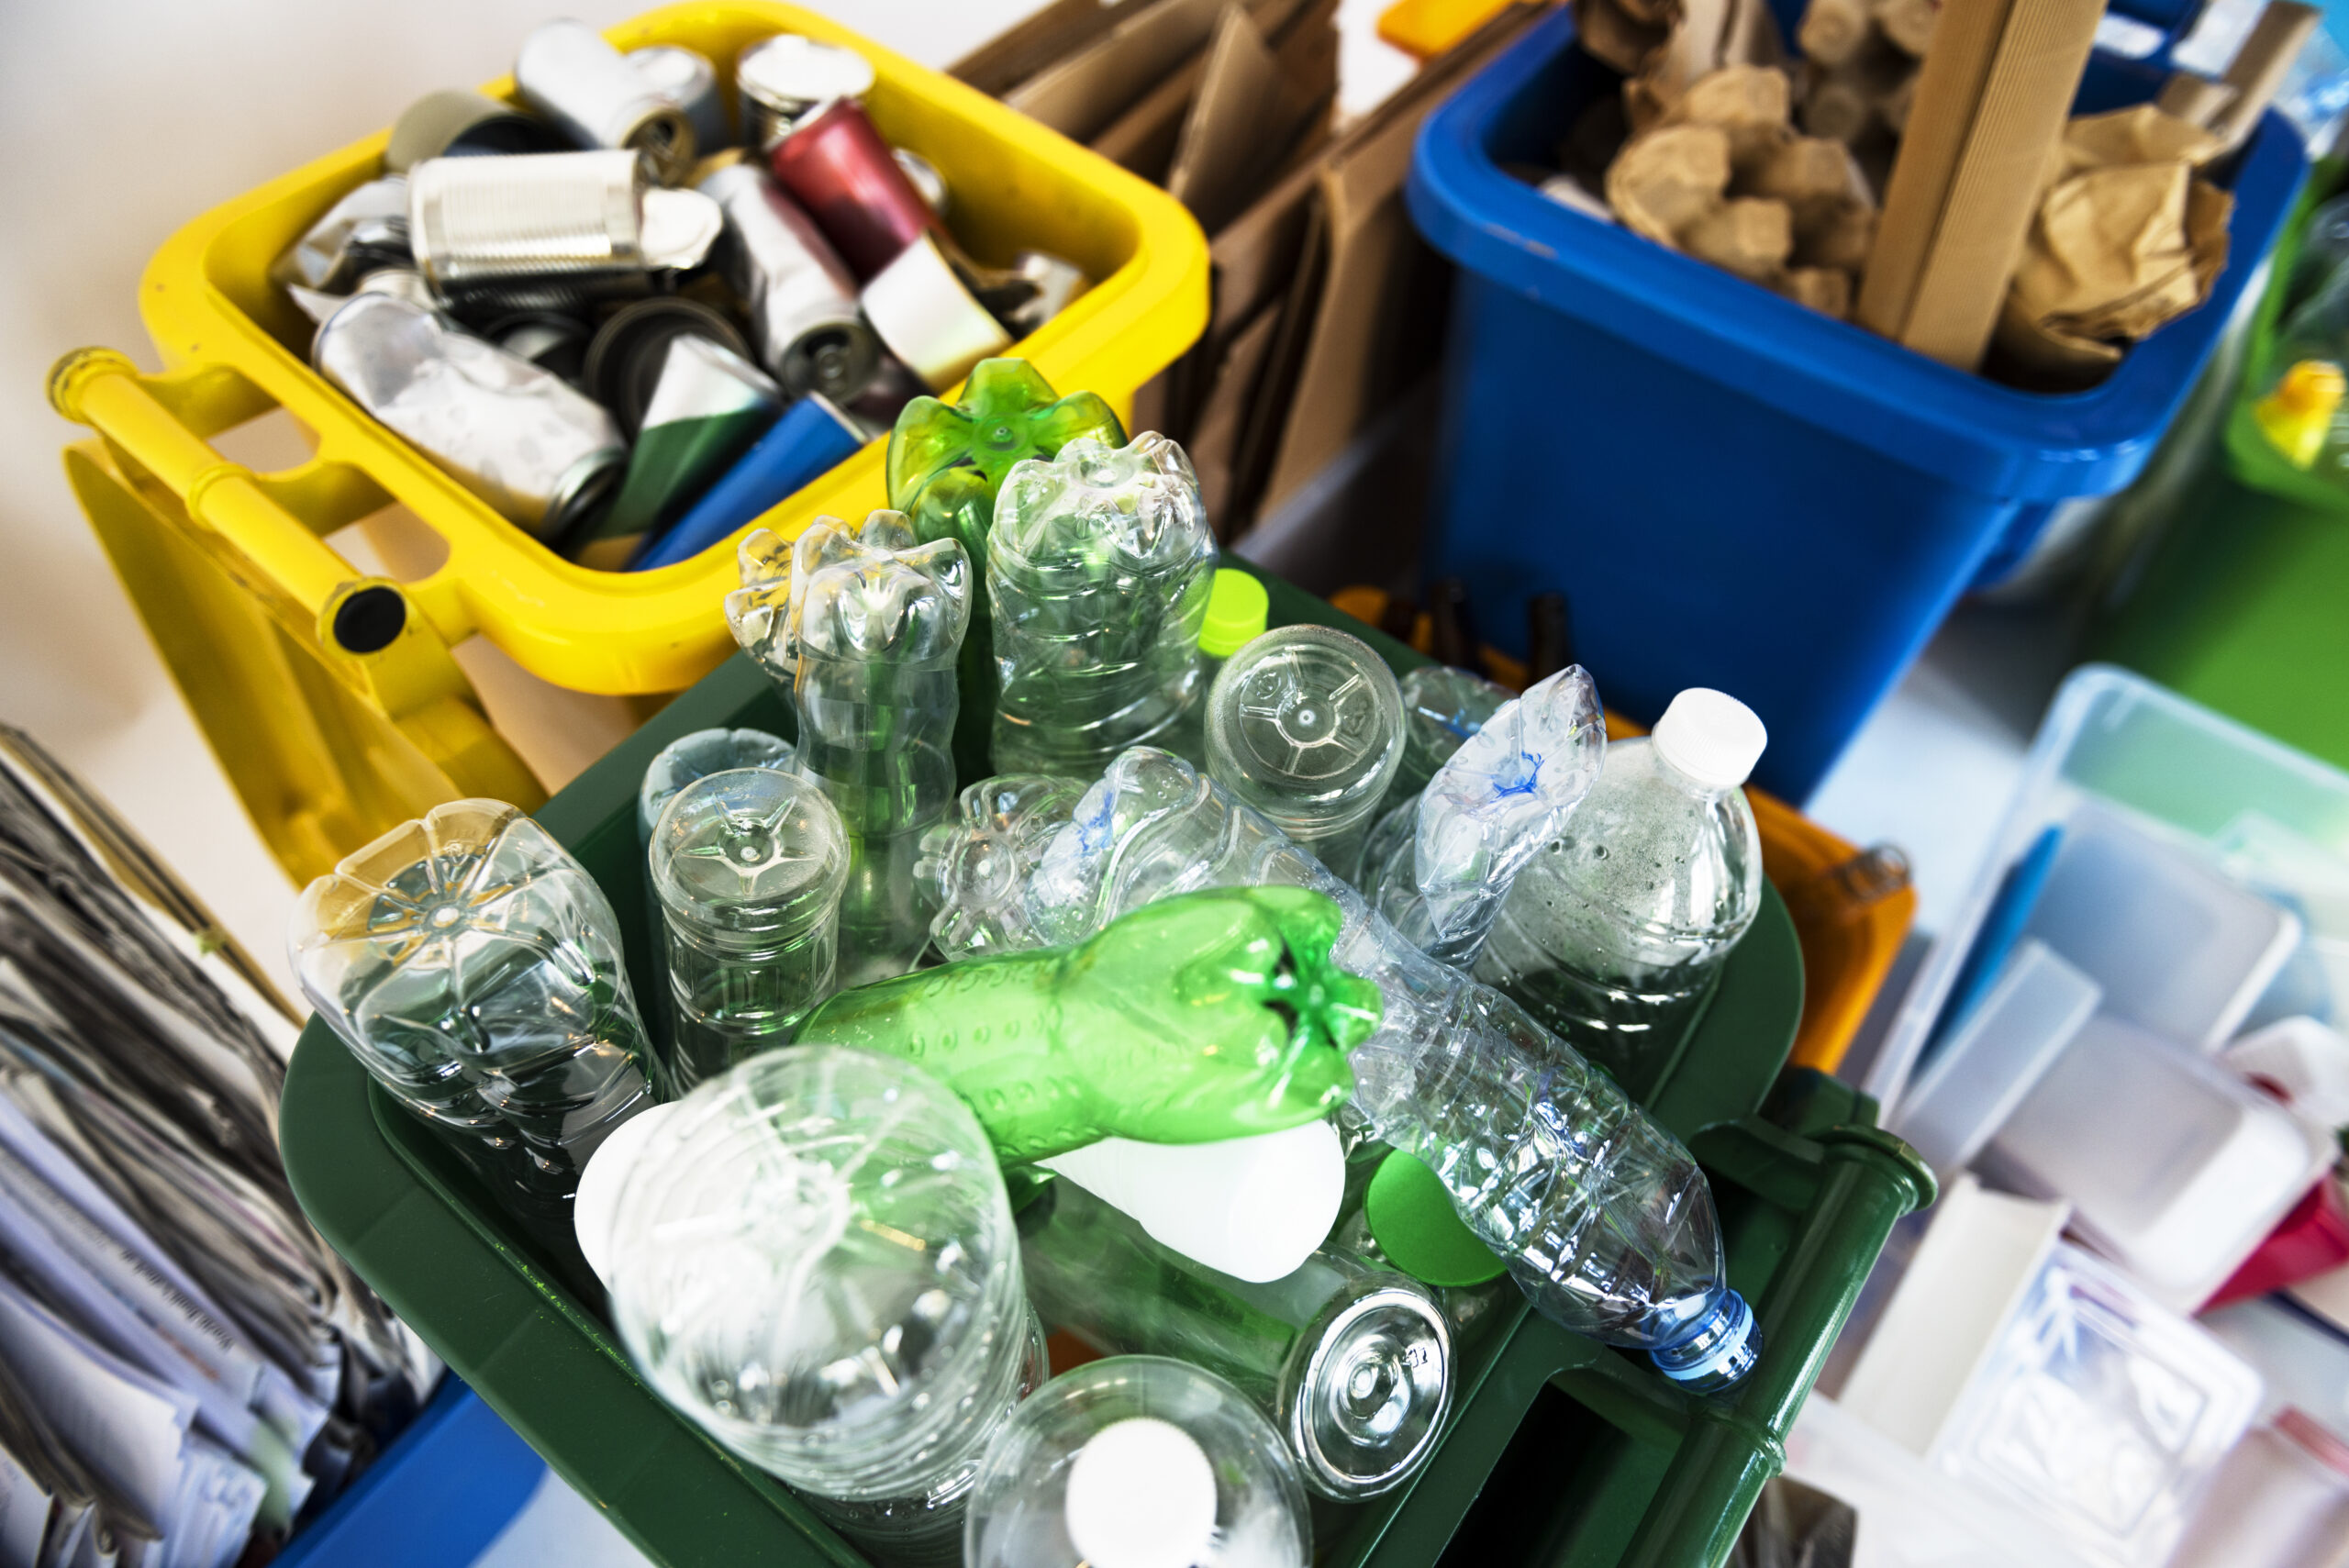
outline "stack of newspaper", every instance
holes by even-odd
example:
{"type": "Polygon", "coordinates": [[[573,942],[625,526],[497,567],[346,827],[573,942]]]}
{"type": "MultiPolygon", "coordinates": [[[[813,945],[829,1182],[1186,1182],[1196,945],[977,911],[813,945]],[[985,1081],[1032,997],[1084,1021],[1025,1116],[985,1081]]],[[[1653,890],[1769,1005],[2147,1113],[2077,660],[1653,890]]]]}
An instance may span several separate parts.
{"type": "Polygon", "coordinates": [[[440,1367],[309,1229],[285,1181],[275,1143],[278,1097],[297,1022],[265,976],[125,827],[26,736],[0,725],[0,1566],[227,1568],[256,1540],[280,1540],[345,1483],[428,1394],[440,1367]]]}

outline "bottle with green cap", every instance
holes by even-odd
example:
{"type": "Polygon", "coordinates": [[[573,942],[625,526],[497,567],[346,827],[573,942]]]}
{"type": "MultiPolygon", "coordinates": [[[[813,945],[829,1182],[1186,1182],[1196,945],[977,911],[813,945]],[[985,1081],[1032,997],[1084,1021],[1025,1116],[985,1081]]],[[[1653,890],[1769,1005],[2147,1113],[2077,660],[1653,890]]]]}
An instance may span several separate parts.
{"type": "Polygon", "coordinates": [[[1384,661],[1362,640],[1326,627],[1295,624],[1253,639],[1232,656],[1217,676],[1206,704],[1207,769],[1215,781],[1281,828],[1291,840],[1312,853],[1342,881],[1354,882],[1375,814],[1400,762],[1403,706],[1397,681],[1384,661]]]}
{"type": "MultiPolygon", "coordinates": [[[[1270,598],[1261,581],[1249,572],[1234,568],[1219,568],[1213,574],[1207,612],[1198,640],[1201,693],[1209,691],[1226,662],[1250,642],[1267,631],[1270,598]]],[[[1196,703],[1165,738],[1164,748],[1205,769],[1208,766],[1205,737],[1205,702],[1196,703]]]]}
{"type": "Polygon", "coordinates": [[[1676,1043],[1709,994],[1731,949],[1751,926],[1762,903],[1763,866],[1758,829],[1742,786],[1767,743],[1763,722],[1742,703],[1719,691],[1696,687],[1676,695],[1651,735],[1609,746],[1599,776],[1554,840],[1535,853],[1517,877],[1475,967],[1477,977],[1503,991],[1592,1061],[1621,1077],[1676,1043]]]}

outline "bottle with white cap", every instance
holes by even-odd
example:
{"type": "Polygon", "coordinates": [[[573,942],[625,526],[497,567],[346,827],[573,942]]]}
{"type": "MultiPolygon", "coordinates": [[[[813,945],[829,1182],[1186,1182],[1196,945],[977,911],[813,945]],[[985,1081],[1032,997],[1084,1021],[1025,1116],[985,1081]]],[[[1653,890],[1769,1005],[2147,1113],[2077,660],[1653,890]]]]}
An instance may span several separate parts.
{"type": "Polygon", "coordinates": [[[1762,846],[1742,787],[1767,742],[1763,722],[1745,705],[1719,691],[1692,687],[1675,697],[1651,736],[1609,746],[1600,776],[1557,837],[1520,872],[1476,965],[1475,975],[1521,1004],[1538,1021],[1619,1078],[1645,1069],[1672,1050],[1706,998],[1728,954],[1759,911],[1763,886],[1762,846]]]}
{"type": "Polygon", "coordinates": [[[1301,1568],[1311,1560],[1309,1515],[1302,1484],[1274,1428],[1237,1390],[1210,1373],[1181,1362],[1155,1356],[1120,1356],[1089,1363],[1051,1382],[1017,1410],[994,1441],[974,1485],[963,1531],[965,1568],[1301,1568]]]}

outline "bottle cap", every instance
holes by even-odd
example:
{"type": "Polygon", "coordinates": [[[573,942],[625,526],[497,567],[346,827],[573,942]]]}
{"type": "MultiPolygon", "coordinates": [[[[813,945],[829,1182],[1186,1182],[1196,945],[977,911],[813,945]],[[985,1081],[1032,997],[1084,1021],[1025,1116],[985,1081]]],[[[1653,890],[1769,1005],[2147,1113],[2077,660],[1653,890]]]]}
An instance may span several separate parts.
{"type": "Polygon", "coordinates": [[[1396,1268],[1427,1284],[1442,1287],[1466,1287],[1486,1283],[1505,1273],[1505,1263],[1460,1218],[1449,1193],[1428,1165],[1408,1152],[1397,1151],[1386,1156],[1373,1175],[1364,1198],[1364,1216],[1373,1238],[1396,1268]]]}
{"type": "Polygon", "coordinates": [[[1738,1292],[1725,1289],[1714,1307],[1690,1332],[1673,1344],[1651,1351],[1651,1360],[1668,1379],[1690,1393],[1709,1394],[1732,1385],[1748,1374],[1758,1362],[1764,1340],[1752,1309],[1738,1292]]]}
{"type": "Polygon", "coordinates": [[[1743,784],[1766,747],[1767,732],[1760,718],[1747,706],[1720,691],[1700,687],[1683,690],[1672,701],[1652,732],[1656,748],[1672,765],[1711,789],[1729,789],[1743,784]]]}
{"type": "Polygon", "coordinates": [[[1145,1417],[1119,1420],[1099,1430],[1075,1456],[1067,1478],[1064,1517],[1070,1541],[1094,1568],[1189,1568],[1209,1556],[1216,1534],[1219,1490],[1207,1453],[1187,1432],[1167,1421],[1145,1417]]]}
{"type": "Polygon", "coordinates": [[[1200,652],[1213,658],[1225,659],[1266,630],[1269,612],[1269,594],[1254,575],[1238,569],[1221,568],[1214,573],[1210,596],[1198,643],[1200,652]]]}

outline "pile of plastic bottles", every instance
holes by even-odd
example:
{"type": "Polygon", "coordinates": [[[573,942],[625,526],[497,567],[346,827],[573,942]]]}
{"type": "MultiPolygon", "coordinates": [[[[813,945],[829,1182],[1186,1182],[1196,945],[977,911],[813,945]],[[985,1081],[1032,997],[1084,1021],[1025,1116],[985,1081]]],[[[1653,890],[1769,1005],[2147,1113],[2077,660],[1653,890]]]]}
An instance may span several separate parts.
{"type": "Polygon", "coordinates": [[[726,618],[796,715],[796,742],[744,729],[691,734],[654,760],[639,800],[647,877],[665,925],[671,1028],[661,1045],[631,996],[611,906],[570,854],[511,806],[459,801],[363,849],[306,893],[292,948],[307,995],[372,1073],[459,1147],[518,1214],[571,1229],[644,1377],[719,1444],[778,1477],[879,1561],[1156,1568],[1310,1562],[1311,1498],[1353,1504],[1404,1485],[1436,1450],[1464,1344],[1512,1287],[1560,1325],[1634,1353],[1698,1396],[1734,1385],[1763,1350],[1752,1311],[1728,1285],[1712,1195],[1688,1151],[1625,1095],[1615,1077],[1675,1047],[1761,902],[1759,840],[1741,787],[1765,740],[1752,712],[1720,692],[1683,692],[1649,737],[1608,747],[1596,688],[1578,666],[1512,694],[1453,667],[1395,675],[1364,642],[1319,626],[1268,629],[1263,585],[1218,559],[1188,461],[1163,436],[1128,437],[1097,397],[1059,397],[1025,363],[980,363],[960,405],[917,397],[897,420],[888,461],[890,511],[745,539],[726,618]],[[1483,1284],[1430,1286],[1399,1265],[1372,1191],[1397,1168],[1429,1183],[1493,1260],[1483,1284]],[[1047,1328],[1107,1355],[1048,1382],[1047,1328]]]}
{"type": "Polygon", "coordinates": [[[278,260],[272,275],[317,327],[309,356],[326,378],[511,522],[582,564],[618,571],[668,566],[719,543],[886,429],[910,396],[958,384],[975,362],[1032,332],[1090,286],[1076,265],[1038,250],[1017,251],[1008,269],[981,267],[955,241],[952,192],[932,164],[885,141],[863,106],[876,72],[855,50],[790,33],[753,41],[733,63],[731,113],[711,60],[672,45],[622,52],[581,22],[559,19],[531,31],[516,59],[516,104],[462,90],[430,94],[409,107],[391,132],[381,175],[351,190],[278,260]]]}

